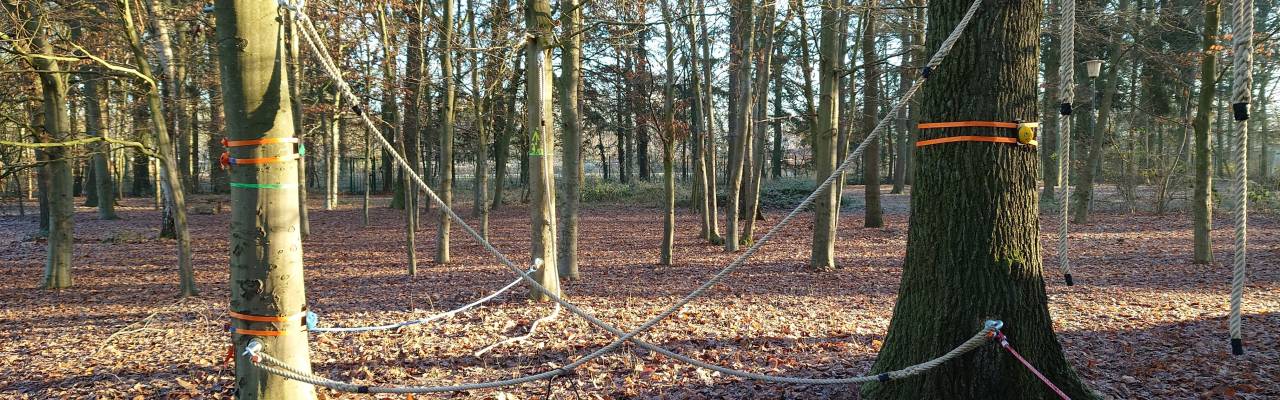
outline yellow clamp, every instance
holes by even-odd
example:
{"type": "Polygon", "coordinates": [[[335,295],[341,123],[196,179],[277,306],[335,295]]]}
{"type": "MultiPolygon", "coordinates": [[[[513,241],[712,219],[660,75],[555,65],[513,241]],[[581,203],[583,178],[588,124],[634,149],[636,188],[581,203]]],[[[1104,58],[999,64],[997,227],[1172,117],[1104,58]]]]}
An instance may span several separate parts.
{"type": "Polygon", "coordinates": [[[1035,147],[1039,144],[1036,139],[1039,128],[1039,122],[1018,122],[1017,129],[1017,134],[1018,144],[1027,145],[1035,147]]]}

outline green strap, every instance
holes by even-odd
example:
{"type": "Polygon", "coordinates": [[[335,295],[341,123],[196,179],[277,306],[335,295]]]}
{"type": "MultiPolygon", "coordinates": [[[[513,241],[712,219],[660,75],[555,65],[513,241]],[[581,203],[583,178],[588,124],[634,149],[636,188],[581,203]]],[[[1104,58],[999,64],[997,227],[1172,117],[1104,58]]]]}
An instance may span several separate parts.
{"type": "Polygon", "coordinates": [[[230,183],[230,187],[236,188],[255,189],[296,189],[299,185],[291,183],[278,183],[274,184],[270,183],[238,183],[234,182],[230,183]]]}

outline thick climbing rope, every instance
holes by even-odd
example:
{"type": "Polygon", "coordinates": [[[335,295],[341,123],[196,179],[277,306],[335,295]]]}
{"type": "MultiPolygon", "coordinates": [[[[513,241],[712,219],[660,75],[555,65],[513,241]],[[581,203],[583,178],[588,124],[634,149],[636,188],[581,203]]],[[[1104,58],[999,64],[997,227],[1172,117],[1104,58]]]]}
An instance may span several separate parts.
{"type": "Polygon", "coordinates": [[[1059,94],[1060,105],[1059,134],[1057,143],[1058,155],[1057,170],[1059,191],[1057,193],[1058,210],[1060,215],[1060,225],[1058,231],[1057,257],[1060,270],[1068,287],[1074,283],[1068,258],[1069,191],[1071,123],[1072,105],[1074,98],[1074,68],[1075,58],[1074,54],[1075,18],[1075,0],[1062,0],[1062,9],[1059,35],[1060,45],[1059,94]]]}
{"type": "MultiPolygon", "coordinates": [[[[273,374],[339,390],[362,392],[417,393],[471,390],[515,385],[566,374],[594,359],[613,351],[627,341],[686,363],[737,377],[773,382],[811,384],[844,384],[891,380],[924,372],[979,346],[988,340],[987,334],[994,329],[989,326],[951,351],[935,359],[899,370],[876,375],[836,379],[815,379],[771,376],[741,371],[699,361],[638,339],[636,335],[649,329],[710,289],[739,267],[765,243],[812,203],[819,192],[813,192],[785,217],[731,263],[676,303],[630,332],[625,332],[583,310],[548,290],[514,264],[443,202],[398,152],[389,151],[393,157],[436,205],[488,251],[535,289],[541,291],[558,304],[592,324],[618,337],[615,341],[562,367],[552,370],[511,379],[452,386],[383,388],[354,385],[302,373],[260,351],[251,351],[252,364],[273,374]]],[[[345,97],[359,105],[359,99],[341,76],[309,18],[297,7],[283,0],[281,5],[290,10],[301,29],[302,37],[345,97]]],[[[925,67],[926,72],[938,66],[952,48],[976,13],[983,0],[975,0],[957,25],[925,67]]],[[[887,126],[887,118],[881,120],[867,137],[818,188],[826,187],[852,166],[868,145],[879,137],[887,126]]],[[[918,91],[925,80],[918,80],[887,115],[895,115],[918,91]]],[[[369,128],[376,130],[378,126],[356,107],[357,113],[369,128]]],[[[383,147],[392,148],[390,144],[382,135],[374,135],[383,147]]]]}
{"type": "MultiPolygon", "coordinates": [[[[308,314],[308,330],[312,332],[327,333],[337,332],[342,333],[355,333],[396,329],[408,326],[423,324],[439,320],[450,318],[489,301],[510,290],[521,282],[522,278],[516,278],[505,286],[494,292],[477,300],[454,309],[429,316],[395,323],[378,325],[351,327],[321,327],[315,326],[316,322],[312,314],[308,314]]],[[[532,272],[542,263],[539,259],[533,268],[526,270],[526,274],[532,272]]]]}
{"type": "Polygon", "coordinates": [[[1236,135],[1233,136],[1232,147],[1234,158],[1234,172],[1233,177],[1235,202],[1233,206],[1234,236],[1234,250],[1230,296],[1229,328],[1233,355],[1240,355],[1244,353],[1241,332],[1241,310],[1246,277],[1247,255],[1247,229],[1248,173],[1247,166],[1248,144],[1248,110],[1251,96],[1252,78],[1252,62],[1254,23],[1254,0],[1234,0],[1233,35],[1233,112],[1236,123],[1236,135]]]}

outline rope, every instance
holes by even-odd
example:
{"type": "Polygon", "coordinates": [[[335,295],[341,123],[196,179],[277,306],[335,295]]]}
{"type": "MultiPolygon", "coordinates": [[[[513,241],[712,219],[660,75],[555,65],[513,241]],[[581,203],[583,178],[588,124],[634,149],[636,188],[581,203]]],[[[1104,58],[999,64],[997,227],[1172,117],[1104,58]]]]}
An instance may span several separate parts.
{"type": "Polygon", "coordinates": [[[1248,141],[1248,111],[1252,82],[1252,38],[1254,31],[1254,0],[1234,0],[1233,37],[1233,68],[1235,73],[1233,83],[1233,109],[1237,132],[1233,137],[1232,148],[1234,159],[1233,190],[1236,200],[1233,208],[1234,236],[1234,251],[1230,297],[1229,327],[1233,355],[1243,355],[1243,348],[1241,330],[1241,310],[1246,279],[1247,255],[1247,229],[1248,173],[1247,169],[1248,141]]]}
{"type": "Polygon", "coordinates": [[[525,340],[532,336],[539,325],[547,321],[555,319],[561,311],[561,307],[559,303],[556,303],[552,312],[548,315],[533,322],[525,335],[509,338],[487,346],[473,353],[474,357],[479,357],[497,347],[507,344],[525,340]]]}
{"type": "MultiPolygon", "coordinates": [[[[816,384],[836,384],[859,383],[875,380],[885,381],[921,373],[985,343],[988,328],[950,352],[936,359],[900,370],[871,377],[859,377],[839,379],[817,379],[774,377],[726,368],[696,360],[640,340],[634,336],[649,329],[707,291],[744,263],[816,198],[818,191],[813,192],[776,225],[732,262],[699,287],[673,305],[630,332],[624,332],[549,291],[529,275],[514,265],[505,255],[486,240],[441,200],[397,151],[389,151],[393,157],[436,205],[487,250],[534,288],[546,294],[549,298],[590,323],[617,336],[615,341],[560,368],[535,374],[504,380],[453,386],[385,388],[375,388],[348,384],[310,375],[278,362],[272,365],[272,358],[264,353],[257,352],[255,365],[270,373],[333,389],[359,392],[414,393],[460,391],[516,385],[565,374],[596,358],[611,352],[628,340],[642,347],[693,365],[744,378],[774,382],[816,384]]],[[[333,63],[319,35],[305,13],[299,12],[298,8],[282,0],[282,6],[294,11],[294,17],[301,27],[302,37],[345,97],[358,104],[359,100],[333,63]]],[[[983,0],[975,0],[964,16],[925,67],[926,74],[942,62],[978,10],[983,0]]],[[[846,170],[852,166],[857,158],[886,128],[888,119],[881,119],[867,137],[818,188],[829,185],[846,170]]],[[[919,89],[925,80],[917,80],[888,115],[893,116],[919,89]]],[[[368,127],[376,130],[376,125],[363,112],[360,116],[368,127]]],[[[382,146],[392,148],[390,144],[382,135],[374,135],[382,146]]]]}
{"type": "Polygon", "coordinates": [[[1012,355],[1018,361],[1061,399],[1066,400],[1071,400],[1069,396],[1054,384],[1044,375],[1028,361],[1022,356],[1009,344],[1008,339],[1001,331],[995,331],[995,337],[1001,347],[1012,355]]]}
{"type": "Polygon", "coordinates": [[[1074,97],[1074,68],[1075,58],[1074,54],[1075,18],[1075,0],[1062,0],[1063,9],[1061,19],[1059,37],[1061,44],[1059,78],[1059,97],[1061,105],[1060,112],[1063,117],[1059,119],[1058,162],[1058,187],[1057,200],[1059,207],[1060,225],[1058,231],[1057,257],[1060,270],[1068,287],[1074,284],[1068,258],[1069,194],[1069,177],[1071,137],[1071,110],[1074,97]]]}
{"type": "MultiPolygon", "coordinates": [[[[389,324],[353,327],[315,327],[315,321],[309,318],[308,322],[310,331],[324,333],[336,332],[347,333],[355,333],[395,329],[408,326],[423,324],[452,317],[489,301],[501,295],[519,284],[522,279],[517,278],[498,290],[484,297],[455,309],[422,318],[389,324]]],[[[538,259],[534,267],[525,272],[535,271],[542,263],[538,259]]]]}

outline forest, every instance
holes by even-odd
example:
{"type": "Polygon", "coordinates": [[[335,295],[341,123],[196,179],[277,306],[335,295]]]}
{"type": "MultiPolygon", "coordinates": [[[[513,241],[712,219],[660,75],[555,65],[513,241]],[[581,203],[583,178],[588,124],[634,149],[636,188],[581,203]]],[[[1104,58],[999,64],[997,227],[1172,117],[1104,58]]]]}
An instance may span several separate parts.
{"type": "Polygon", "coordinates": [[[1280,398],[1280,139],[1280,5],[1271,0],[604,0],[59,0],[0,0],[0,301],[0,398],[500,398],[1046,398],[1280,398]]]}

